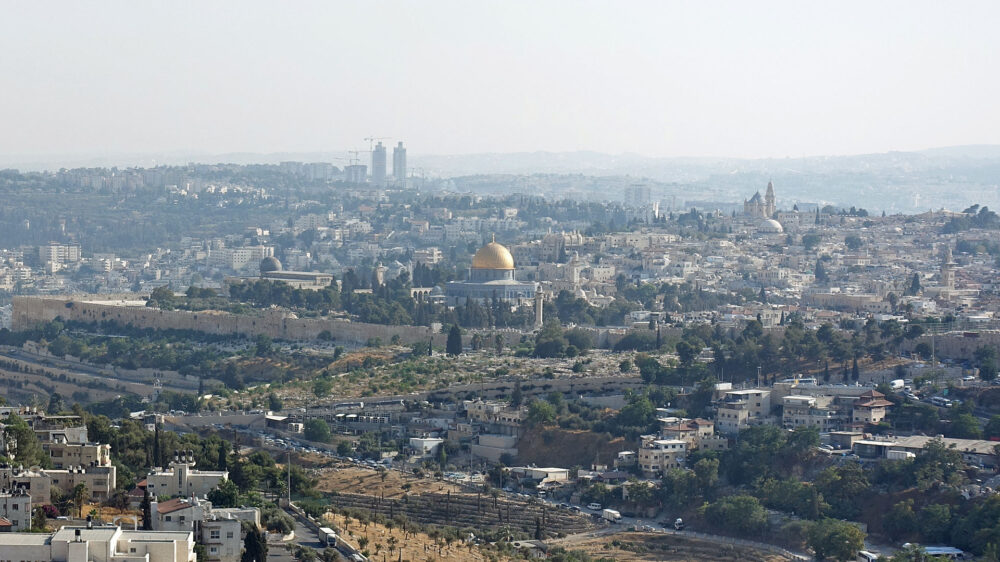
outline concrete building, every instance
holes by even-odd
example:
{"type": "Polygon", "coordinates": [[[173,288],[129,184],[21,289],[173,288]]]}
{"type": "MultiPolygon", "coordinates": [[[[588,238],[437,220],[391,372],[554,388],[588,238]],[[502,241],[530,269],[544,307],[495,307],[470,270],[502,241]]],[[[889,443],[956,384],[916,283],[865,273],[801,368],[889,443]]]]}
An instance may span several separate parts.
{"type": "Polygon", "coordinates": [[[193,456],[188,452],[181,456],[175,456],[174,461],[170,463],[168,471],[156,467],[146,478],[147,488],[152,496],[167,496],[202,497],[219,486],[222,481],[228,479],[228,471],[207,471],[195,470],[193,456]]]}
{"type": "Polygon", "coordinates": [[[14,532],[27,531],[31,526],[32,506],[30,494],[26,490],[15,488],[8,490],[0,490],[0,532],[14,532]]]}
{"type": "Polygon", "coordinates": [[[512,457],[516,457],[518,453],[516,446],[518,439],[516,435],[489,434],[480,434],[475,437],[476,442],[470,444],[470,451],[472,455],[486,459],[492,462],[499,462],[501,457],[506,454],[512,457]]]}
{"type": "Polygon", "coordinates": [[[687,451],[687,442],[679,439],[660,439],[655,436],[641,436],[642,441],[638,453],[638,462],[644,476],[648,478],[658,478],[666,471],[672,468],[682,468],[687,451]]]}
{"type": "Polygon", "coordinates": [[[940,441],[945,447],[960,452],[964,461],[969,464],[977,467],[994,468],[998,467],[998,460],[994,448],[998,445],[995,441],[936,437],[924,436],[914,436],[875,438],[858,440],[854,442],[853,450],[859,457],[873,459],[885,459],[891,457],[890,453],[895,451],[911,453],[919,457],[933,440],[940,441]]]}
{"type": "Polygon", "coordinates": [[[360,184],[364,183],[367,177],[367,166],[360,164],[352,164],[344,167],[344,182],[351,184],[360,184]]]}
{"type": "Polygon", "coordinates": [[[242,529],[242,522],[247,521],[259,527],[260,523],[259,509],[253,507],[220,509],[212,507],[210,502],[196,498],[176,498],[163,502],[152,502],[151,509],[153,516],[152,526],[154,531],[171,531],[190,532],[199,537],[199,543],[204,545],[208,560],[212,562],[236,562],[240,560],[243,542],[242,529]]]}
{"type": "Polygon", "coordinates": [[[875,390],[871,390],[861,395],[854,403],[853,407],[852,420],[854,424],[877,424],[881,422],[885,419],[887,412],[887,408],[891,407],[893,403],[885,399],[885,395],[875,390]]]}
{"type": "Polygon", "coordinates": [[[95,501],[106,501],[116,489],[116,468],[113,464],[106,466],[71,466],[64,469],[26,469],[19,467],[0,467],[0,489],[23,489],[29,493],[34,504],[51,504],[52,487],[58,488],[64,494],[69,492],[78,484],[84,484],[90,492],[90,500],[95,501]]]}
{"type": "Polygon", "coordinates": [[[424,457],[433,457],[437,452],[439,447],[443,444],[444,440],[440,438],[415,438],[409,438],[409,445],[414,451],[416,455],[424,457]]]}
{"type": "Polygon", "coordinates": [[[393,151],[393,176],[395,184],[399,187],[406,187],[406,173],[407,165],[406,148],[404,148],[402,141],[399,141],[393,151]]]}
{"type": "Polygon", "coordinates": [[[569,478],[569,469],[563,468],[512,467],[509,470],[512,475],[519,478],[526,479],[537,480],[540,485],[550,483],[568,482],[569,478]]]}
{"type": "Polygon", "coordinates": [[[749,389],[747,390],[727,391],[717,409],[716,422],[716,427],[721,433],[729,435],[734,434],[751,425],[757,425],[765,423],[770,414],[771,406],[771,390],[749,389]]]}
{"type": "Polygon", "coordinates": [[[371,177],[373,185],[380,186],[385,185],[386,177],[387,155],[385,147],[380,140],[372,151],[371,159],[372,173],[371,177]]]}
{"type": "Polygon", "coordinates": [[[6,561],[99,562],[196,562],[194,547],[195,543],[192,532],[153,531],[126,531],[117,526],[85,527],[66,527],[52,533],[0,533],[0,558],[6,561]]]}
{"type": "Polygon", "coordinates": [[[840,429],[845,423],[840,411],[833,406],[834,396],[815,396],[789,395],[782,399],[783,410],[782,415],[782,423],[785,428],[792,429],[799,427],[817,427],[822,433],[840,429]]]}
{"type": "Polygon", "coordinates": [[[110,453],[110,445],[93,443],[42,442],[42,449],[48,453],[55,469],[62,469],[71,466],[111,466],[110,453]]]}

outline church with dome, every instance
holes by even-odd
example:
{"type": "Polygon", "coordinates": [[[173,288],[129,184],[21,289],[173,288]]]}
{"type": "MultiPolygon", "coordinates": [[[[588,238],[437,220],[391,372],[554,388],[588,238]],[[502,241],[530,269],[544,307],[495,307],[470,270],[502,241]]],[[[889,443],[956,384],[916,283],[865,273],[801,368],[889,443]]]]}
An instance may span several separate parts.
{"type": "Polygon", "coordinates": [[[495,239],[479,249],[473,257],[467,281],[450,281],[446,286],[446,297],[448,304],[453,306],[466,303],[471,300],[481,303],[489,303],[493,298],[515,304],[529,303],[536,297],[536,284],[519,282],[515,279],[515,264],[511,252],[504,246],[496,242],[495,239]]]}

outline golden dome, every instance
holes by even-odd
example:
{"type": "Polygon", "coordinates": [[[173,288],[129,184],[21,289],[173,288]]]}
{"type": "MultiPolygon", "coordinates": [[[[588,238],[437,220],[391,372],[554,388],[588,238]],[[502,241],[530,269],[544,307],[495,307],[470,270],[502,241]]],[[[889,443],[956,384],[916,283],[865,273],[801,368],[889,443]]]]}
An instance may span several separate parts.
{"type": "Polygon", "coordinates": [[[472,269],[515,270],[513,256],[508,249],[494,240],[478,250],[472,259],[472,269]]]}

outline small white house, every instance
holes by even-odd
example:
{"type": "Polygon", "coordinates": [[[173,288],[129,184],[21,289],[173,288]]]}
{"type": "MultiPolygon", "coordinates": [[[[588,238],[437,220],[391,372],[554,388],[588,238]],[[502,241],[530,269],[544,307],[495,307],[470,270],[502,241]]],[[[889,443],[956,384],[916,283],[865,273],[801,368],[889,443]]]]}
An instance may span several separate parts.
{"type": "Polygon", "coordinates": [[[414,450],[415,454],[425,457],[430,457],[436,455],[439,447],[443,444],[444,440],[440,438],[410,438],[409,442],[409,446],[414,450]]]}

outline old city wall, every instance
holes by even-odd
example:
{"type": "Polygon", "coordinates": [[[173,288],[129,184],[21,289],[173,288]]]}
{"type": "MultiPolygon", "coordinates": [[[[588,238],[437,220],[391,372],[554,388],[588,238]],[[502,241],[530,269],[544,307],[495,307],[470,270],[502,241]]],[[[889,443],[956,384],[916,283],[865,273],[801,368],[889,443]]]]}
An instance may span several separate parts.
{"type": "Polygon", "coordinates": [[[995,349],[1000,345],[1000,330],[982,330],[980,331],[951,332],[936,335],[924,334],[917,338],[904,340],[900,350],[907,352],[914,352],[919,343],[925,343],[933,348],[935,355],[939,358],[946,358],[958,360],[974,360],[976,350],[981,347],[991,347],[995,349]]]}
{"type": "Polygon", "coordinates": [[[13,299],[12,327],[14,331],[23,331],[56,319],[85,323],[111,322],[140,329],[196,331],[214,335],[236,335],[246,337],[262,335],[281,340],[316,340],[321,332],[328,331],[335,341],[362,344],[376,337],[387,343],[396,335],[404,345],[427,340],[433,335],[428,327],[378,325],[328,319],[296,318],[278,310],[269,310],[260,315],[240,315],[211,311],[194,312],[184,311],[166,311],[148,307],[123,304],[119,296],[88,296],[82,299],[70,297],[36,297],[18,296],[13,299]]]}

